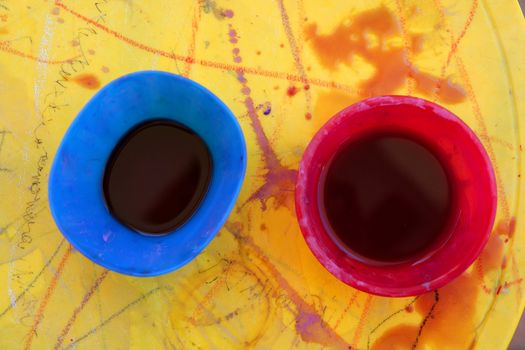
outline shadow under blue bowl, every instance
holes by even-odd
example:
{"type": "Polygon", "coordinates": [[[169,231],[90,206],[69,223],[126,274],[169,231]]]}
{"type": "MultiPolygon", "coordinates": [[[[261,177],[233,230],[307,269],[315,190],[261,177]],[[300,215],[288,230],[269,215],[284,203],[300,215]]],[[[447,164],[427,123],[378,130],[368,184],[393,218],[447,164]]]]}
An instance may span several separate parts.
{"type": "Polygon", "coordinates": [[[243,134],[233,114],[214,94],[195,82],[167,72],[143,71],[124,76],[110,83],[98,92],[80,112],[66,133],[53,161],[49,182],[49,199],[52,214],[60,230],[74,247],[94,262],[114,271],[135,276],[155,276],[175,270],[195,258],[208,244],[225,222],[236,201],[244,177],[246,166],[246,148],[243,134]],[[169,119],[185,125],[196,132],[207,144],[212,155],[213,171],[207,194],[191,218],[177,230],[162,236],[148,236],[140,234],[123,225],[110,214],[105,202],[102,183],[106,164],[114,148],[125,134],[139,124],[160,118],[169,119]]]}

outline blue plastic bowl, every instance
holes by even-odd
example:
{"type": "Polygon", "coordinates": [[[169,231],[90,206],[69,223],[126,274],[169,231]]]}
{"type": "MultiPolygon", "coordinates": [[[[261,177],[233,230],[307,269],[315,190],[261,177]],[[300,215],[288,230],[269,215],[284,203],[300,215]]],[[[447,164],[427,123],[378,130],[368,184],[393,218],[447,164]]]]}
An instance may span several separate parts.
{"type": "Polygon", "coordinates": [[[61,232],[77,250],[96,263],[114,271],[135,276],[153,276],[167,273],[181,267],[197,256],[209,243],[225,222],[236,201],[244,176],[246,167],[246,147],[243,133],[233,114],[219,99],[204,87],[192,81],[170,73],[155,71],[144,71],[130,74],[113,81],[98,92],[80,112],[66,133],[54,159],[49,180],[49,198],[52,215],[61,232]],[[105,167],[113,149],[124,135],[138,124],[160,118],[170,119],[185,125],[199,134],[209,147],[213,163],[213,172],[207,193],[193,216],[177,230],[162,236],[148,236],[140,234],[123,225],[108,212],[103,193],[102,184],[105,167]]]}

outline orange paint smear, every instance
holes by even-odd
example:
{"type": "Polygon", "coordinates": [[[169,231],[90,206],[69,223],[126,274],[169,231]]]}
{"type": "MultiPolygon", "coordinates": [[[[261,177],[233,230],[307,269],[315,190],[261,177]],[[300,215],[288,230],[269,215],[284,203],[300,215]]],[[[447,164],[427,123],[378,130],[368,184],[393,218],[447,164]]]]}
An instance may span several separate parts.
{"type": "Polygon", "coordinates": [[[43,298],[40,303],[36,313],[34,319],[31,329],[27,335],[24,345],[24,350],[30,349],[33,339],[36,334],[37,329],[44,316],[44,313],[49,301],[55,290],[58,282],[61,276],[67,261],[71,255],[72,251],[72,246],[68,244],[68,247],[61,259],[46,291],[43,298]]]}
{"type": "Polygon", "coordinates": [[[192,64],[196,64],[210,68],[239,72],[247,74],[252,74],[272,78],[286,80],[292,82],[300,82],[304,84],[308,83],[317,86],[342,90],[349,92],[355,92],[355,89],[349,85],[333,81],[324,80],[310,77],[307,81],[299,75],[250,67],[238,65],[223,63],[200,59],[193,59],[190,57],[176,54],[162,50],[157,49],[136,41],[121,34],[71,9],[62,3],[57,1],[55,4],[76,17],[84,21],[109,34],[131,46],[138,48],[138,49],[171,59],[192,64]]]}
{"type": "Polygon", "coordinates": [[[71,328],[78,316],[92,296],[107,276],[110,271],[106,270],[100,274],[86,294],[84,296],[79,306],[76,307],[71,316],[62,330],[59,334],[57,341],[54,347],[55,350],[60,349],[66,336],[67,336],[71,328]]]}
{"type": "MultiPolygon", "coordinates": [[[[481,289],[477,270],[482,260],[485,273],[500,270],[503,260],[504,246],[501,236],[493,232],[473,271],[465,273],[449,284],[439,290],[439,297],[434,291],[420,296],[414,304],[416,312],[422,316],[422,323],[418,326],[401,324],[387,330],[373,343],[372,350],[388,349],[387,344],[391,348],[425,349],[427,347],[438,349],[442,348],[467,349],[475,343],[476,329],[477,325],[475,319],[477,300],[481,289]]],[[[497,289],[490,291],[497,295],[497,289]]]]}
{"type": "Polygon", "coordinates": [[[100,88],[101,84],[99,79],[94,75],[89,73],[83,73],[71,78],[71,80],[83,87],[87,89],[89,89],[94,90],[100,88]]]}
{"type": "MultiPolygon", "coordinates": [[[[305,26],[305,36],[323,66],[330,70],[336,70],[339,65],[351,66],[355,55],[361,57],[374,68],[374,72],[370,78],[364,80],[359,83],[360,98],[395,93],[403,86],[409,77],[413,78],[416,91],[431,96],[439,78],[421,71],[408,62],[406,51],[408,50],[415,56],[423,51],[422,40],[422,35],[406,32],[404,36],[402,27],[387,7],[382,6],[361,13],[340,23],[330,34],[319,34],[316,23],[305,26]],[[407,47],[397,46],[391,43],[395,38],[404,38],[407,47]]],[[[462,87],[447,80],[438,94],[441,102],[458,103],[465,99],[466,94],[462,87]]]]}

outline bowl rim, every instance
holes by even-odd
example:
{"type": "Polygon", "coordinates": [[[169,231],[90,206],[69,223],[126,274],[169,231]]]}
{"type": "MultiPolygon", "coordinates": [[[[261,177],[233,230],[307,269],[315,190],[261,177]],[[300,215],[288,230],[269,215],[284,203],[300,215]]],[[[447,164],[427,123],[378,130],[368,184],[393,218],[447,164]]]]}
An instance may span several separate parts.
{"type": "MultiPolygon", "coordinates": [[[[245,178],[247,159],[246,143],[243,132],[235,116],[222,100],[202,85],[194,81],[175,74],[163,71],[145,70],[127,74],[113,80],[97,92],[81,109],[66,131],[55,154],[49,175],[48,188],[49,207],[55,223],[62,234],[75,248],[92,261],[110,270],[127,275],[142,277],[156,276],[168,273],[182,267],[199,255],[215,236],[225,223],[235,204],[245,178]],[[231,132],[235,135],[241,160],[240,168],[236,178],[232,179],[233,187],[230,192],[224,194],[223,200],[225,205],[221,214],[213,216],[216,220],[204,234],[204,239],[200,240],[198,244],[193,245],[190,254],[184,259],[180,259],[167,267],[156,269],[142,270],[138,267],[123,266],[120,260],[108,255],[101,257],[98,250],[91,246],[86,248],[85,244],[78,244],[79,233],[64,224],[64,217],[71,214],[79,214],[79,209],[75,207],[64,209],[57,204],[62,199],[59,194],[61,190],[60,175],[64,172],[60,168],[59,162],[66,144],[75,142],[74,137],[78,130],[79,120],[102,102],[100,100],[103,94],[115,95],[119,93],[118,89],[121,84],[151,78],[170,80],[174,83],[189,88],[193,88],[193,92],[197,91],[208,103],[213,103],[220,111],[220,118],[226,118],[231,132]]],[[[188,226],[198,219],[193,214],[182,226],[170,233],[157,237],[144,235],[134,232],[135,239],[148,240],[158,240],[176,234],[178,230],[188,226]]],[[[145,118],[129,124],[128,128],[114,141],[119,142],[121,137],[139,124],[149,120],[145,118]]],[[[108,211],[104,218],[118,223],[126,232],[132,230],[120,223],[108,211]]],[[[209,200],[208,192],[199,205],[194,214],[198,212],[209,200]]],[[[101,206],[106,206],[102,194],[101,206]]],[[[209,186],[211,188],[214,175],[213,173],[209,186]]],[[[182,123],[188,127],[193,130],[193,126],[182,123]]],[[[162,118],[171,119],[181,124],[181,122],[172,118],[162,118]]],[[[170,97],[169,90],[165,96],[170,97]]],[[[203,136],[204,140],[209,147],[207,140],[203,136]]],[[[100,186],[102,186],[102,178],[100,178],[100,186]]],[[[159,118],[149,118],[154,121],[159,118]]],[[[212,155],[214,161],[216,156],[212,155]]]]}
{"type": "MultiPolygon", "coordinates": [[[[479,255],[487,242],[494,223],[497,206],[497,188],[494,172],[489,157],[480,141],[471,129],[459,118],[447,109],[432,102],[413,96],[389,95],[369,98],[349,106],[337,113],[320,128],[309,143],[300,162],[296,184],[295,199],[297,217],[302,234],[309,248],[317,259],[330,273],[343,282],[362,291],[376,295],[392,297],[401,297],[417,295],[439,288],[448,283],[463,273],[475,260],[479,255]],[[344,252],[339,248],[335,249],[336,244],[323,245],[328,241],[333,243],[331,236],[327,231],[324,226],[319,224],[320,211],[317,197],[319,175],[328,162],[320,161],[316,163],[320,150],[329,142],[334,142],[336,131],[339,127],[338,136],[342,134],[341,128],[348,127],[350,123],[348,119],[358,120],[360,113],[369,111],[375,108],[395,105],[409,105],[429,112],[435,115],[440,119],[455,124],[464,136],[464,141],[478,153],[481,165],[485,167],[485,179],[489,186],[486,198],[489,202],[486,207],[489,214],[485,231],[480,233],[475,246],[472,250],[459,257],[456,265],[450,264],[451,268],[447,273],[422,283],[399,287],[374,283],[357,278],[356,267],[345,262],[353,263],[358,261],[344,252]]],[[[395,267],[378,267],[373,273],[377,273],[376,277],[387,276],[391,278],[398,272],[395,267]]],[[[362,264],[367,267],[372,265],[362,264]]]]}

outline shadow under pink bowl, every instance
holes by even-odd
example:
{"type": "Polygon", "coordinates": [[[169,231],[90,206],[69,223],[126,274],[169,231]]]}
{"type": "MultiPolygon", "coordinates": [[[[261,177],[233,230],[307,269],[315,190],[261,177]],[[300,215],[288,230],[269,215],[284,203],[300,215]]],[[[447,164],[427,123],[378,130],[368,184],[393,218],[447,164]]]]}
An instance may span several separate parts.
{"type": "Polygon", "coordinates": [[[338,279],[351,286],[372,294],[394,297],[417,295],[439,288],[455,279],[470,266],[479,255],[488,240],[495,218],[497,199],[495,177],[489,158],[481,143],[472,130],[451,112],[436,104],[419,98],[404,96],[382,96],[361,101],[339,112],[320,129],[307,147],[300,164],[295,193],[296,209],[300,227],[307,244],[320,263],[338,279]],[[352,247],[341,245],[326,220],[322,197],[325,176],[331,162],[343,146],[370,136],[383,134],[402,135],[418,141],[434,154],[446,172],[451,193],[451,203],[446,223],[433,245],[410,258],[395,262],[374,261],[352,253],[352,247]]]}

